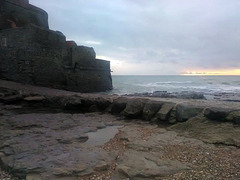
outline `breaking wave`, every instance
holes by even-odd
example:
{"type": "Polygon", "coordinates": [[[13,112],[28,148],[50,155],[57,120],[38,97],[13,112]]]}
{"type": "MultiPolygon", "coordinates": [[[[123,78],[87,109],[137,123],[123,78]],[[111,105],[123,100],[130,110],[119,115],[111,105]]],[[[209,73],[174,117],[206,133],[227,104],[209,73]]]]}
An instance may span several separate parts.
{"type": "Polygon", "coordinates": [[[140,93],[146,92],[163,91],[173,92],[190,91],[200,92],[209,94],[220,93],[240,93],[240,77],[232,77],[230,76],[226,77],[222,76],[216,77],[197,77],[175,76],[119,76],[113,76],[113,81],[114,89],[111,93],[123,94],[140,93]]]}
{"type": "Polygon", "coordinates": [[[171,85],[171,84],[175,85],[173,84],[191,84],[194,82],[190,81],[183,82],[179,81],[168,81],[164,82],[157,82],[142,84],[134,84],[137,86],[143,86],[147,87],[160,86],[167,84],[171,85]]]}

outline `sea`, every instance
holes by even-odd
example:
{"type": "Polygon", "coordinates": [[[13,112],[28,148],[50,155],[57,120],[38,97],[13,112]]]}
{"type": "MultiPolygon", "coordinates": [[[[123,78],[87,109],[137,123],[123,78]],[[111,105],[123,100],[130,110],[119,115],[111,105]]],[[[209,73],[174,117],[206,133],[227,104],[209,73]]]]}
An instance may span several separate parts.
{"type": "Polygon", "coordinates": [[[184,76],[180,75],[162,76],[139,76],[117,75],[113,75],[112,77],[114,89],[108,93],[113,94],[117,94],[121,95],[126,94],[142,93],[147,92],[151,93],[155,91],[179,92],[188,91],[193,92],[197,92],[205,94],[229,93],[236,94],[240,94],[240,76],[184,76]]]}

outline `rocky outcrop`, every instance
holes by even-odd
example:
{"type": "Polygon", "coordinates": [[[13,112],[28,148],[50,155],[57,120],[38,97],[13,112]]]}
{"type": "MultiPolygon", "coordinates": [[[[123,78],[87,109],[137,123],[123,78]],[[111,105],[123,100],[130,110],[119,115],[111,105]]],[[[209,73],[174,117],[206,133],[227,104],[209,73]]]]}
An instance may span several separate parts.
{"type": "Polygon", "coordinates": [[[120,114],[126,107],[127,98],[121,97],[114,99],[112,104],[110,108],[110,112],[113,114],[120,114]]]}
{"type": "Polygon", "coordinates": [[[90,132],[97,131],[97,122],[101,121],[107,124],[111,122],[111,120],[108,116],[104,116],[92,115],[91,117],[80,114],[73,115],[60,113],[56,114],[33,114],[29,114],[11,115],[11,117],[7,117],[1,118],[0,125],[0,166],[7,170],[10,170],[12,174],[22,179],[37,177],[41,179],[55,179],[63,177],[67,179],[84,177],[100,171],[105,172],[109,169],[111,162],[115,157],[105,151],[100,147],[95,147],[95,144],[87,143],[86,142],[89,138],[86,133],[90,132]]]}
{"type": "Polygon", "coordinates": [[[161,107],[162,105],[161,103],[153,101],[150,101],[146,103],[143,109],[143,119],[147,120],[148,121],[149,121],[154,117],[161,107]]]}
{"type": "Polygon", "coordinates": [[[198,115],[202,112],[203,112],[204,108],[204,107],[195,106],[195,107],[191,105],[178,104],[176,107],[176,113],[177,111],[176,116],[177,120],[181,122],[186,121],[189,119],[198,115]]]}
{"type": "Polygon", "coordinates": [[[185,136],[192,137],[196,138],[208,143],[220,145],[227,145],[240,147],[240,140],[238,135],[240,132],[240,128],[232,123],[230,122],[224,122],[220,123],[200,116],[196,117],[194,117],[187,121],[183,123],[181,123],[174,125],[168,129],[173,130],[185,136]]]}
{"type": "Polygon", "coordinates": [[[146,179],[190,179],[194,177],[201,179],[208,177],[212,179],[218,178],[223,179],[230,177],[234,179],[239,179],[239,152],[240,142],[238,137],[240,130],[238,124],[240,104],[236,103],[212,101],[187,100],[156,98],[148,98],[122,97],[114,95],[92,94],[84,94],[19,84],[0,80],[0,168],[4,169],[10,173],[22,179],[146,179]],[[226,117],[219,121],[215,117],[226,117]],[[112,112],[114,116],[107,114],[112,112]],[[87,112],[99,111],[92,113],[87,112]]]}
{"type": "Polygon", "coordinates": [[[66,96],[62,95],[61,96],[47,95],[51,90],[47,88],[46,93],[38,93],[40,94],[29,92],[15,91],[11,89],[3,88],[0,93],[0,101],[7,104],[20,103],[28,104],[29,103],[40,103],[45,106],[58,108],[68,110],[74,110],[84,112],[93,112],[97,111],[104,112],[109,112],[113,114],[122,115],[128,119],[134,119],[138,118],[156,123],[167,123],[172,124],[187,121],[190,119],[201,115],[212,121],[225,122],[229,122],[235,124],[239,124],[239,118],[240,104],[236,102],[224,102],[226,103],[215,101],[204,101],[171,99],[155,98],[137,98],[124,96],[122,97],[113,95],[83,94],[74,94],[66,96]]]}
{"type": "Polygon", "coordinates": [[[224,121],[228,120],[226,118],[231,111],[231,109],[217,108],[206,108],[204,112],[204,116],[210,119],[218,121],[224,121]]]}
{"type": "Polygon", "coordinates": [[[144,105],[145,104],[143,100],[137,99],[131,99],[133,100],[128,100],[126,104],[126,108],[124,110],[124,116],[128,118],[138,118],[142,116],[144,105]]]}
{"type": "Polygon", "coordinates": [[[153,179],[157,177],[163,177],[172,174],[174,174],[180,171],[188,170],[189,168],[185,165],[181,163],[178,161],[157,159],[157,155],[153,153],[147,152],[145,152],[130,150],[126,152],[125,152],[124,156],[119,159],[119,165],[118,165],[116,170],[118,175],[121,179],[130,178],[130,179],[135,178],[133,179],[142,178],[153,179]]]}
{"type": "Polygon", "coordinates": [[[240,111],[234,111],[232,112],[231,112],[227,115],[226,120],[230,122],[234,122],[236,124],[240,124],[240,111]]]}
{"type": "Polygon", "coordinates": [[[167,121],[170,117],[171,112],[175,105],[176,104],[170,103],[164,103],[160,109],[157,113],[155,118],[154,121],[167,121]]]}
{"type": "Polygon", "coordinates": [[[61,32],[49,30],[48,25],[48,16],[46,12],[29,4],[27,0],[1,0],[0,23],[0,78],[17,82],[69,90],[79,92],[97,92],[111,90],[112,88],[112,82],[110,66],[110,62],[104,60],[96,59],[96,53],[92,47],[78,46],[74,41],[66,41],[66,37],[61,32]]]}

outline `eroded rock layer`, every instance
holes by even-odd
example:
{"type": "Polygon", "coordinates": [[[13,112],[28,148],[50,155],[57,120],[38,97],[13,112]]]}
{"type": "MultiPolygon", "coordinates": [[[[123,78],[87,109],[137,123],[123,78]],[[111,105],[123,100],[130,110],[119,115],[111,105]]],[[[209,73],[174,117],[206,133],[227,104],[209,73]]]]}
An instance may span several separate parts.
{"type": "Polygon", "coordinates": [[[1,175],[1,168],[9,173],[22,179],[86,179],[131,179],[135,180],[146,179],[163,179],[167,180],[178,179],[239,179],[240,146],[240,141],[239,137],[240,131],[239,121],[240,117],[240,103],[203,100],[154,98],[93,94],[85,94],[28,85],[0,80],[0,178],[5,179],[1,175]]]}

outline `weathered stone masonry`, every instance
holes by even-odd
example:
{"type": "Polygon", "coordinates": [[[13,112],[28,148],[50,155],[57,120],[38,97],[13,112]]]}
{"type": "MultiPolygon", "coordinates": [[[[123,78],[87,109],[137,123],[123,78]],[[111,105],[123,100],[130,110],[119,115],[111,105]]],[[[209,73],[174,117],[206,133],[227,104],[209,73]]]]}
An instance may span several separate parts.
{"type": "Polygon", "coordinates": [[[66,37],[61,32],[49,30],[48,27],[48,16],[46,12],[29,4],[27,0],[0,0],[0,68],[0,78],[13,81],[31,84],[83,92],[89,92],[104,91],[112,89],[112,83],[110,67],[110,62],[96,59],[96,55],[93,48],[82,46],[77,46],[75,42],[71,41],[66,41],[66,37]]]}

